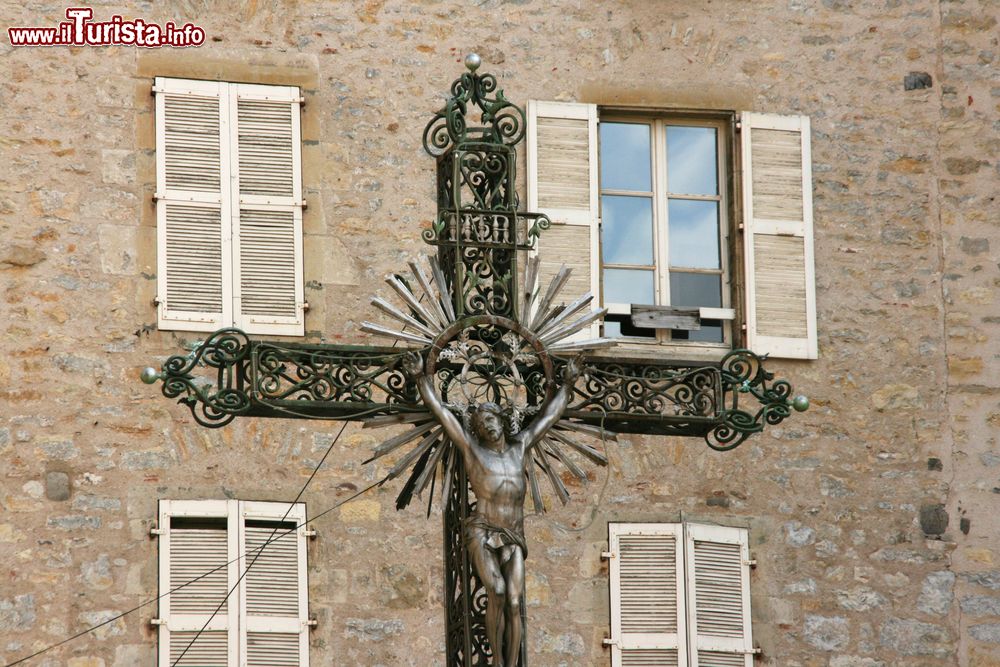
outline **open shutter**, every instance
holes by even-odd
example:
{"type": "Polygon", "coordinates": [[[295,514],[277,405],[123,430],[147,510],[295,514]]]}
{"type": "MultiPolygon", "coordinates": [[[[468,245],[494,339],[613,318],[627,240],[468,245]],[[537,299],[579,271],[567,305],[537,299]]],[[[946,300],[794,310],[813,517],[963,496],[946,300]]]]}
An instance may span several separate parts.
{"type": "Polygon", "coordinates": [[[230,117],[233,128],[232,191],[237,194],[232,209],[234,268],[234,324],[248,333],[301,336],[304,332],[304,308],[302,256],[302,204],[299,89],[291,87],[232,84],[230,88],[230,117]]]}
{"type": "MultiPolygon", "coordinates": [[[[550,229],[541,233],[536,251],[540,259],[538,285],[544,290],[563,265],[572,269],[572,273],[561,294],[569,301],[590,292],[595,296],[595,306],[600,298],[598,271],[599,214],[597,108],[591,104],[546,102],[529,100],[527,108],[527,128],[528,210],[547,214],[553,223],[550,229]]],[[[599,322],[567,339],[582,340],[599,337],[599,322]]]]}
{"type": "Polygon", "coordinates": [[[227,192],[229,177],[229,103],[225,83],[158,78],[155,82],[157,184],[156,190],[158,256],[158,326],[164,329],[195,331],[214,331],[229,322],[231,315],[229,205],[227,192]]]}
{"type": "Polygon", "coordinates": [[[684,598],[683,551],[679,524],[609,524],[609,544],[612,555],[610,569],[612,667],[677,667],[686,665],[684,598]]]}
{"type": "Polygon", "coordinates": [[[748,537],[746,530],[737,528],[688,524],[685,530],[688,608],[688,623],[691,645],[691,667],[753,667],[753,651],[750,610],[748,537]]]}
{"type": "Polygon", "coordinates": [[[230,596],[199,637],[198,633],[235,584],[238,577],[235,504],[231,501],[174,501],[164,500],[159,502],[159,582],[160,588],[159,615],[158,664],[182,667],[234,667],[238,664],[237,601],[230,596]]]}
{"type": "Polygon", "coordinates": [[[245,661],[241,667],[308,667],[308,617],[305,528],[294,529],[306,522],[304,504],[295,504],[282,521],[289,505],[278,503],[244,502],[242,514],[243,527],[240,548],[245,557],[242,568],[250,567],[241,583],[241,600],[245,621],[242,626],[240,642],[245,661]]]}
{"type": "Polygon", "coordinates": [[[742,112],[743,203],[744,207],[748,346],[755,352],[785,358],[815,359],[818,355],[815,294],[811,162],[810,149],[810,124],[807,116],[785,116],[742,112]]]}

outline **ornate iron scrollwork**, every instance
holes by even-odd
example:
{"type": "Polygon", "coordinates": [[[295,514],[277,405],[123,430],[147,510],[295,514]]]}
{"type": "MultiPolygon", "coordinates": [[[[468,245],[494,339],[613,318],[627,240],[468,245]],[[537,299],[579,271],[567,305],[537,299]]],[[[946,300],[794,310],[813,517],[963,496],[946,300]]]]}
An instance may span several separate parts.
{"type": "Polygon", "coordinates": [[[168,398],[179,398],[178,402],[188,406],[196,422],[205,427],[218,428],[231,422],[237,415],[246,414],[252,406],[251,396],[245,391],[245,374],[250,345],[249,339],[241,330],[229,328],[217,331],[202,343],[197,344],[189,355],[173,355],[163,364],[160,376],[163,380],[162,393],[168,398]],[[208,367],[216,370],[214,382],[205,378],[200,381],[192,372],[199,367],[208,367]]]}

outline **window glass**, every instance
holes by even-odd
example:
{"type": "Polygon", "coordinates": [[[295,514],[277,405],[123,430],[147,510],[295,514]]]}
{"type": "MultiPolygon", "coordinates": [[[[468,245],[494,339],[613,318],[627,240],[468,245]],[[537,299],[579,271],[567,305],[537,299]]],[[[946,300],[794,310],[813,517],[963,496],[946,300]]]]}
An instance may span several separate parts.
{"type": "Polygon", "coordinates": [[[603,273],[603,285],[604,303],[627,303],[650,304],[655,303],[654,272],[650,270],[605,269],[603,273]]]}
{"type": "Polygon", "coordinates": [[[648,192],[652,190],[650,138],[650,126],[645,124],[602,122],[600,126],[600,145],[601,187],[605,189],[626,190],[648,192]]]}
{"type": "Polygon", "coordinates": [[[653,249],[653,216],[652,199],[648,197],[616,196],[605,195],[602,199],[602,210],[603,214],[601,236],[603,262],[610,264],[628,264],[650,266],[655,263],[653,249]]]}
{"type": "Polygon", "coordinates": [[[672,268],[677,267],[707,269],[720,269],[718,221],[718,202],[714,201],[675,199],[670,199],[668,204],[670,264],[672,268]]]}
{"type": "Polygon", "coordinates": [[[668,191],[673,194],[706,195],[718,195],[716,128],[710,127],[678,126],[667,126],[666,133],[668,176],[668,191]]]}

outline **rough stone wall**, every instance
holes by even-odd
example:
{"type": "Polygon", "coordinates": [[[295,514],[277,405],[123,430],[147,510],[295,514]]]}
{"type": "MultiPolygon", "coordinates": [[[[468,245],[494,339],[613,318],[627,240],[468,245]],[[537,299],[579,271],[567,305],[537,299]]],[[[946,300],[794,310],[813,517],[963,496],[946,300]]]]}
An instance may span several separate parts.
{"type": "MultiPolygon", "coordinates": [[[[754,632],[767,666],[1000,665],[1000,443],[1000,209],[995,201],[1000,165],[997,0],[815,0],[684,2],[369,0],[351,3],[188,3],[95,7],[95,19],[118,13],[159,23],[192,21],[205,28],[209,41],[195,49],[13,48],[0,38],[0,563],[0,661],[5,663],[151,598],[156,592],[156,543],[148,537],[158,498],[291,499],[337,432],[337,424],[245,419],[217,432],[196,428],[187,413],[136,381],[139,368],[177,351],[197,336],[156,331],[153,303],[156,281],[151,76],[160,75],[302,85],[307,102],[303,116],[308,339],[366,343],[358,327],[383,276],[423,249],[418,231],[433,213],[433,167],[419,147],[420,132],[470,50],[479,51],[510,97],[808,114],[812,119],[820,360],[769,364],[813,399],[813,408],[728,454],[714,454],[694,440],[628,437],[614,450],[606,489],[603,471],[564,509],[529,521],[529,642],[534,666],[610,664],[601,641],[608,629],[607,574],[601,560],[608,521],[706,520],[748,525],[759,566],[753,575],[754,632]]],[[[394,513],[395,488],[385,488],[351,503],[321,524],[310,554],[314,665],[436,665],[442,652],[440,525],[417,510],[394,513]]],[[[152,606],[33,661],[42,666],[103,667],[153,664],[152,606]]],[[[350,425],[305,497],[313,515],[385,473],[382,464],[360,465],[376,439],[350,425]]],[[[3,2],[4,25],[54,25],[63,18],[61,5],[3,2]]]]}

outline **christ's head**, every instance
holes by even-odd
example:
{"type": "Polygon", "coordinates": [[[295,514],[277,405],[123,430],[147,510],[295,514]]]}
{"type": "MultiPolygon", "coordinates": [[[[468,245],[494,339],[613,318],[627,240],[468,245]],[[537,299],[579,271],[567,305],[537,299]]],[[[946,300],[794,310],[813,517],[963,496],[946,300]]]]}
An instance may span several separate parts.
{"type": "Polygon", "coordinates": [[[472,428],[482,445],[497,451],[502,451],[506,446],[506,439],[504,435],[504,426],[502,409],[496,403],[487,402],[477,406],[471,413],[470,422],[472,428]]]}

